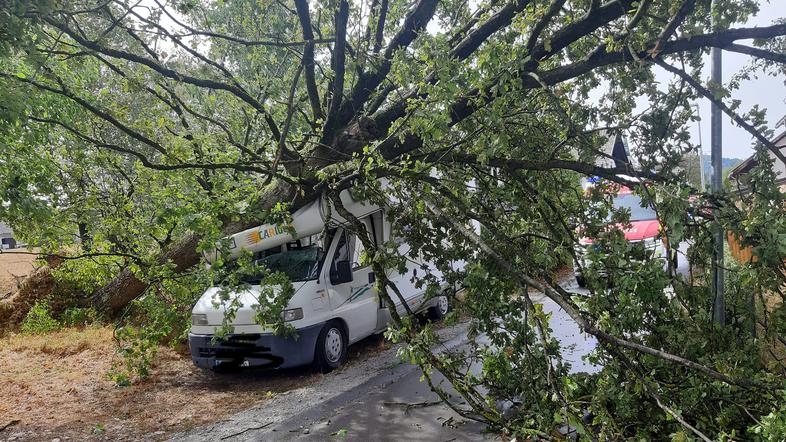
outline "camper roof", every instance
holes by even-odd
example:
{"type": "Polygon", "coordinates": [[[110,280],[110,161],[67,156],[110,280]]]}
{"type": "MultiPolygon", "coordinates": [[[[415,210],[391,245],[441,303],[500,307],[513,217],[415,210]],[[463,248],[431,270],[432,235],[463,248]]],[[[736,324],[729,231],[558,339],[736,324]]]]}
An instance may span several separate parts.
{"type": "MultiPolygon", "coordinates": [[[[291,225],[267,224],[254,227],[240,232],[228,237],[230,259],[236,259],[245,250],[255,253],[271,249],[296,240],[322,232],[327,224],[335,226],[346,224],[347,220],[340,216],[328,201],[322,198],[315,200],[293,213],[291,225]]],[[[353,215],[360,218],[381,209],[381,207],[352,199],[349,191],[345,190],[341,192],[340,196],[343,206],[353,215]]],[[[218,256],[218,248],[204,254],[207,261],[213,263],[218,256]]]]}

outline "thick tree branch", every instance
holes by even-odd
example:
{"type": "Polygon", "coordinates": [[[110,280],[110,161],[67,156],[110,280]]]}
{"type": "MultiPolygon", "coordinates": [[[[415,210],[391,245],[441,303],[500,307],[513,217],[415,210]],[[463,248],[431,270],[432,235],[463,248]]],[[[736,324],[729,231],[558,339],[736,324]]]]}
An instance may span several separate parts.
{"type": "Polygon", "coordinates": [[[548,9],[535,25],[530,33],[526,47],[528,53],[532,53],[542,32],[561,9],[565,2],[565,0],[553,0],[548,9]]]}
{"type": "Polygon", "coordinates": [[[558,53],[571,44],[588,35],[600,28],[623,16],[635,1],[631,0],[612,0],[587,13],[584,17],[577,21],[569,24],[558,30],[549,38],[549,44],[543,41],[535,46],[530,53],[530,61],[527,65],[531,67],[553,55],[558,53]]]}
{"type": "Polygon", "coordinates": [[[695,5],[695,0],[684,0],[679,9],[666,25],[656,40],[653,47],[652,53],[654,58],[656,56],[665,42],[669,40],[676,30],[677,28],[694,9],[695,5]]]}
{"type": "Polygon", "coordinates": [[[343,123],[338,117],[338,112],[341,106],[344,92],[344,83],[346,46],[347,26],[349,11],[348,0],[340,0],[338,9],[335,16],[336,41],[331,62],[334,74],[333,85],[330,96],[330,104],[323,131],[322,143],[329,144],[338,125],[343,123]]]}
{"type": "Polygon", "coordinates": [[[759,48],[738,44],[731,43],[733,44],[722,44],[717,46],[728,51],[740,53],[752,56],[757,58],[764,59],[782,64],[786,64],[786,54],[774,52],[759,48]]]}
{"type": "Polygon", "coordinates": [[[351,99],[347,101],[341,109],[338,118],[339,126],[346,125],[363,107],[370,96],[384,80],[390,71],[393,56],[396,51],[409,45],[426,26],[433,16],[439,0],[420,0],[407,16],[401,29],[392,39],[382,55],[379,66],[373,71],[364,73],[359,77],[351,94],[351,99]]]}
{"type": "Polygon", "coordinates": [[[379,8],[379,17],[376,24],[376,29],[374,38],[373,53],[378,54],[382,47],[384,39],[384,31],[386,23],[388,10],[388,0],[381,0],[379,8]]]}
{"type": "MultiPolygon", "coordinates": [[[[270,168],[273,172],[277,170],[279,162],[283,156],[287,160],[296,160],[300,158],[293,155],[286,145],[293,114],[294,114],[294,107],[295,95],[300,77],[300,75],[304,67],[301,63],[296,71],[290,89],[287,106],[287,113],[281,137],[278,143],[278,148],[276,156],[270,168]]],[[[272,179],[272,175],[269,175],[268,182],[272,179]]]]}
{"type": "Polygon", "coordinates": [[[302,62],[305,73],[305,81],[313,116],[315,121],[324,118],[321,106],[320,99],[315,77],[314,43],[312,42],[314,38],[311,21],[309,8],[307,0],[295,0],[295,4],[298,15],[303,37],[305,41],[302,62]]]}
{"type": "MultiPolygon", "coordinates": [[[[474,30],[467,33],[471,26],[476,24],[485,9],[480,10],[469,22],[465,28],[454,34],[450,41],[452,45],[450,56],[459,61],[463,61],[469,57],[486,41],[498,31],[510,25],[515,15],[523,11],[530,4],[532,0],[516,0],[507,4],[498,12],[490,17],[474,30]]],[[[374,113],[390,93],[395,89],[390,85],[380,91],[374,102],[365,106],[365,110],[370,113],[374,113]]],[[[392,120],[386,117],[401,109],[395,105],[379,114],[375,119],[384,121],[382,133],[392,120]]],[[[419,88],[413,88],[401,97],[398,103],[405,103],[409,100],[419,95],[419,88]]],[[[426,76],[425,83],[436,84],[436,74],[433,72],[426,76]]]]}
{"type": "MultiPolygon", "coordinates": [[[[490,17],[475,29],[467,34],[462,40],[455,45],[451,51],[451,56],[459,60],[463,60],[469,57],[473,53],[492,35],[501,29],[510,25],[514,17],[531,4],[531,0],[515,0],[505,5],[499,12],[490,17]]],[[[564,2],[564,0],[556,0],[559,2],[564,2]]]]}

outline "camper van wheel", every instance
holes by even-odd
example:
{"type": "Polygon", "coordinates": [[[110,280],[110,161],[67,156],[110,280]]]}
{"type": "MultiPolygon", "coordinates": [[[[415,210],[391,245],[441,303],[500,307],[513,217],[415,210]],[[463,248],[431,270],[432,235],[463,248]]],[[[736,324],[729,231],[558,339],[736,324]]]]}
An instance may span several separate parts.
{"type": "Polygon", "coordinates": [[[579,274],[581,273],[576,273],[576,277],[577,285],[581,288],[586,288],[587,284],[586,280],[583,275],[579,274]]]}
{"type": "Polygon", "coordinates": [[[342,365],[347,356],[348,339],[346,331],[343,325],[338,321],[329,321],[322,329],[317,340],[314,361],[315,368],[322,373],[326,373],[342,365]]]}
{"type": "Polygon", "coordinates": [[[450,306],[448,297],[444,295],[440,295],[436,300],[436,304],[429,309],[429,314],[430,318],[437,321],[441,320],[448,314],[450,310],[450,306]]]}

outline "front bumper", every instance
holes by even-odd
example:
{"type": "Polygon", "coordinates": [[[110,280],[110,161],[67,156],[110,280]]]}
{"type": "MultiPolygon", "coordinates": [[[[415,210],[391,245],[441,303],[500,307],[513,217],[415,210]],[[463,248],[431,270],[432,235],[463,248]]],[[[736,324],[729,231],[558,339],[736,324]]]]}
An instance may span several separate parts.
{"type": "Polygon", "coordinates": [[[313,361],[316,342],[323,325],[322,323],[297,329],[297,338],[277,336],[269,333],[255,334],[231,334],[221,338],[216,338],[214,343],[214,335],[189,334],[189,346],[194,364],[202,368],[213,369],[236,367],[283,368],[307,365],[313,361]]]}

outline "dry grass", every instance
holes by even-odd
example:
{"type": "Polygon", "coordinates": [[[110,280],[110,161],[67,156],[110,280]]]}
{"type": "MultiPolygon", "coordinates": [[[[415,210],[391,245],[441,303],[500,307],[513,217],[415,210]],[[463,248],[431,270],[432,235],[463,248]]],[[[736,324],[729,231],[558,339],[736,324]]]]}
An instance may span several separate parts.
{"type": "Polygon", "coordinates": [[[118,389],[106,376],[113,362],[121,362],[115,352],[111,328],[72,329],[41,336],[10,335],[0,341],[0,428],[16,420],[20,421],[0,433],[0,441],[13,435],[19,440],[51,440],[55,437],[69,437],[73,440],[116,440],[163,439],[174,432],[224,419],[234,413],[265,400],[270,394],[296,388],[311,382],[314,377],[308,370],[292,370],[279,373],[253,371],[222,375],[202,371],[193,366],[189,356],[162,347],[149,378],[133,386],[118,389]]]}
{"type": "Polygon", "coordinates": [[[3,341],[7,349],[16,352],[36,352],[63,357],[78,354],[88,350],[104,350],[111,335],[107,336],[108,328],[89,327],[82,329],[69,329],[45,335],[35,335],[13,334],[3,341]]]}
{"type": "Polygon", "coordinates": [[[0,299],[8,295],[16,290],[23,279],[28,275],[32,273],[35,268],[36,255],[8,252],[0,253],[0,299]]]}

